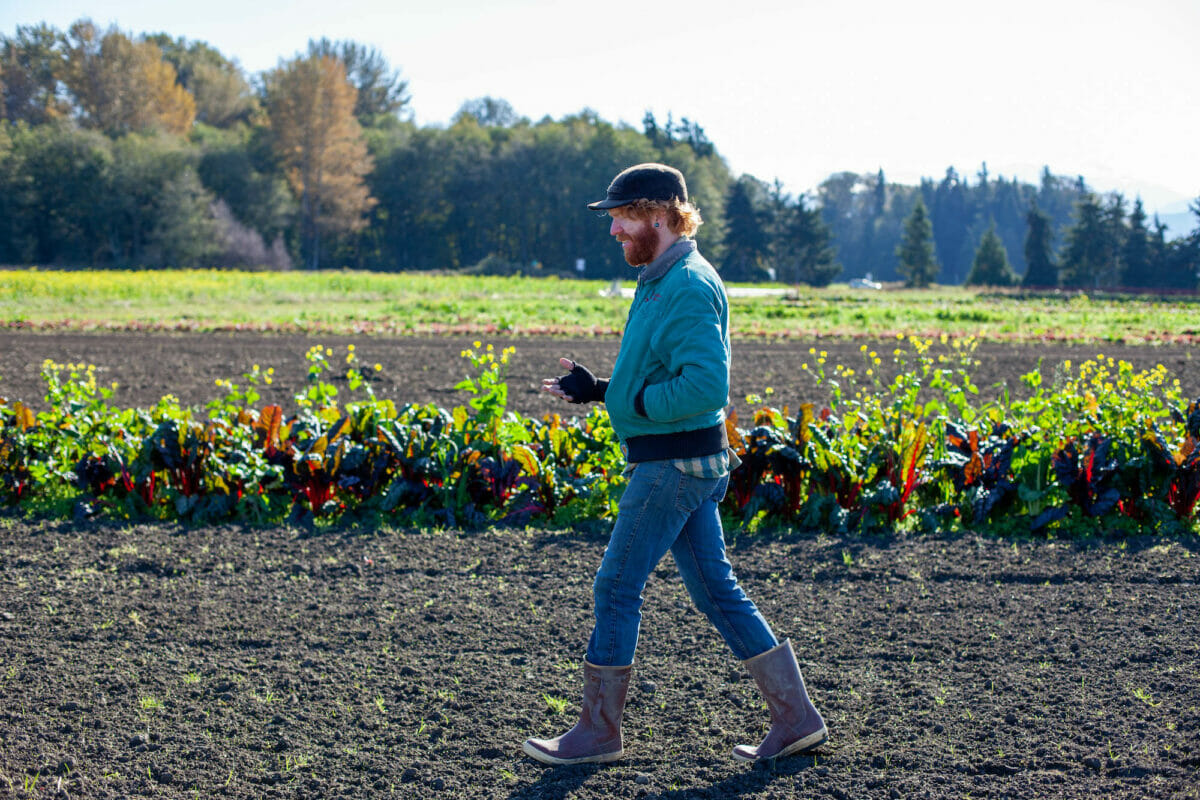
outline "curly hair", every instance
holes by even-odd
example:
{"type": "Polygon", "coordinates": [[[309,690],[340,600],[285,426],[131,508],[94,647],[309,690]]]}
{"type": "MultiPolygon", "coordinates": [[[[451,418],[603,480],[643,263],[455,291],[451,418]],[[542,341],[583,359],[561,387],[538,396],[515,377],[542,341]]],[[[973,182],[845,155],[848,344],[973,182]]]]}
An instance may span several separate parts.
{"type": "Polygon", "coordinates": [[[667,224],[672,233],[682,236],[693,237],[703,221],[698,209],[689,202],[682,202],[677,199],[666,201],[655,201],[640,199],[629,204],[613,209],[610,213],[619,211],[623,215],[640,220],[645,220],[665,211],[667,224]]]}

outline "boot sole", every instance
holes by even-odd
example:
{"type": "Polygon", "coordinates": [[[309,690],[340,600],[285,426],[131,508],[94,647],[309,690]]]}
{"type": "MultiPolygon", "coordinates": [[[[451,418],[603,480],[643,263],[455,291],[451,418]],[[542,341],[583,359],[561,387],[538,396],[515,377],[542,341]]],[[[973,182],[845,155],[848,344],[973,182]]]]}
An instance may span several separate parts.
{"type": "Polygon", "coordinates": [[[568,765],[590,763],[606,763],[618,760],[623,757],[623,749],[614,752],[574,758],[562,758],[548,754],[525,741],[523,745],[523,753],[545,764],[558,765],[568,765]]]}
{"type": "Polygon", "coordinates": [[[769,756],[761,756],[749,757],[743,755],[734,750],[733,755],[736,760],[747,762],[754,762],[762,760],[771,760],[812,750],[828,741],[828,732],[825,726],[817,731],[792,743],[773,755],[769,756]]]}

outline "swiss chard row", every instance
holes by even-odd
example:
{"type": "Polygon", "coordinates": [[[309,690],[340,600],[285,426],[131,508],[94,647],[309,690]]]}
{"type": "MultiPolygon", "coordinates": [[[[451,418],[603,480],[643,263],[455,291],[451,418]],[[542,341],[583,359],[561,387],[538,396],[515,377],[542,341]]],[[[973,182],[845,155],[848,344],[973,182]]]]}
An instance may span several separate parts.
{"type": "MultiPolygon", "coordinates": [[[[254,367],[240,384],[218,380],[221,395],[201,411],[167,395],[153,408],[123,409],[112,404],[113,388],[97,385],[93,366],[45,363],[46,410],[36,413],[22,402],[0,402],[0,499],[38,513],[131,519],[232,520],[255,522],[380,519],[463,527],[534,522],[555,525],[612,516],[623,487],[623,457],[605,412],[597,407],[582,419],[524,418],[507,410],[504,372],[510,353],[479,344],[462,352],[472,370],[457,388],[470,396],[467,404],[449,411],[432,405],[403,405],[376,397],[350,346],[343,375],[356,399],[342,403],[330,378],[332,349],[309,349],[307,382],[290,414],[278,405],[259,405],[256,387],[273,380],[273,370],[254,367]]],[[[1163,368],[1135,373],[1130,365],[1099,356],[1074,370],[1068,361],[1046,387],[1037,369],[1024,376],[1028,397],[980,403],[970,377],[973,342],[956,342],[951,355],[930,356],[930,342],[910,339],[890,355],[904,368],[886,385],[875,375],[883,356],[863,349],[863,367],[830,366],[814,348],[807,370],[830,399],[829,404],[802,403],[794,416],[756,396],[747,397],[749,426],[733,411],[726,422],[731,444],[741,459],[722,508],[729,521],[752,530],[765,525],[834,530],[930,529],[957,526],[1007,531],[1196,530],[1200,481],[1200,401],[1185,403],[1163,368]]]]}

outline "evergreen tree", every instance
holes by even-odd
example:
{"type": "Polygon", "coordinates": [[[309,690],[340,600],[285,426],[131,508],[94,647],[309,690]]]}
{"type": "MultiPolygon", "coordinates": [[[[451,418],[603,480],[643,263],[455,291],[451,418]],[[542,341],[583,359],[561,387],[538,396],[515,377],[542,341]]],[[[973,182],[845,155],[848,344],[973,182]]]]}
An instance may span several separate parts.
{"type": "Polygon", "coordinates": [[[895,252],[899,260],[898,272],[906,278],[906,286],[920,288],[928,286],[937,274],[938,266],[935,255],[932,228],[924,202],[918,194],[912,211],[906,220],[900,244],[895,252]]]}
{"type": "Polygon", "coordinates": [[[1024,246],[1024,251],[1027,267],[1022,281],[1023,285],[1031,287],[1053,287],[1058,285],[1058,268],[1055,262],[1052,243],[1052,222],[1048,215],[1041,211],[1035,201],[1030,204],[1026,219],[1028,228],[1024,246]]]}
{"type": "Polygon", "coordinates": [[[1197,228],[1188,236],[1174,240],[1167,245],[1164,260],[1163,286],[1167,289],[1195,290],[1200,287],[1200,197],[1189,206],[1190,211],[1196,216],[1197,228]]]}
{"type": "Polygon", "coordinates": [[[1127,237],[1125,198],[1119,193],[1109,193],[1103,212],[1103,238],[1102,245],[1104,256],[1104,268],[1100,278],[1100,286],[1113,287],[1120,285],[1123,272],[1123,263],[1122,259],[1127,237]]]}
{"type": "Polygon", "coordinates": [[[984,234],[976,251],[972,266],[965,283],[970,286],[1010,286],[1016,282],[1016,277],[1009,263],[1006,250],[993,223],[984,234]]]}
{"type": "Polygon", "coordinates": [[[1128,287],[1151,287],[1156,285],[1156,271],[1153,256],[1151,239],[1146,227],[1146,215],[1140,197],[1135,200],[1134,208],[1129,217],[1129,226],[1125,234],[1125,241],[1121,253],[1121,285],[1128,287]]]}
{"type": "Polygon", "coordinates": [[[769,191],[764,183],[749,175],[743,175],[731,185],[726,199],[724,212],[726,227],[723,245],[726,253],[722,273],[725,280],[763,280],[766,276],[765,271],[770,253],[771,243],[769,228],[771,222],[766,208],[769,191]]]}
{"type": "Polygon", "coordinates": [[[939,278],[943,283],[956,284],[962,280],[967,271],[966,260],[959,255],[969,251],[968,232],[975,215],[973,201],[970,196],[970,188],[960,178],[955,169],[951,167],[947,169],[943,178],[936,186],[930,207],[932,217],[937,220],[934,230],[936,252],[941,256],[942,268],[939,278]]]}
{"type": "Polygon", "coordinates": [[[1104,211],[1095,193],[1086,192],[1077,205],[1075,223],[1066,231],[1066,248],[1061,269],[1061,281],[1064,286],[1089,288],[1098,287],[1102,278],[1111,268],[1104,211]]]}
{"type": "Polygon", "coordinates": [[[773,243],[774,257],[778,279],[787,282],[800,283],[818,287],[829,285],[840,273],[843,267],[836,262],[829,229],[825,224],[818,209],[809,208],[804,195],[800,195],[794,203],[786,203],[780,213],[778,231],[773,243]]]}

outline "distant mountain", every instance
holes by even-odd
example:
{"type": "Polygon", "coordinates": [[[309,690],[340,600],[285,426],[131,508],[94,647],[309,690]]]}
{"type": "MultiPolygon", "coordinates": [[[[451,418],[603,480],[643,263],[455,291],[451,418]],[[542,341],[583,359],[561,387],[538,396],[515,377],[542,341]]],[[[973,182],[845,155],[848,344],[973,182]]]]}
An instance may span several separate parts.
{"type": "Polygon", "coordinates": [[[1179,202],[1166,205],[1157,214],[1158,218],[1167,228],[1166,236],[1168,240],[1185,237],[1197,228],[1199,223],[1196,216],[1188,208],[1188,202],[1179,202]]]}

